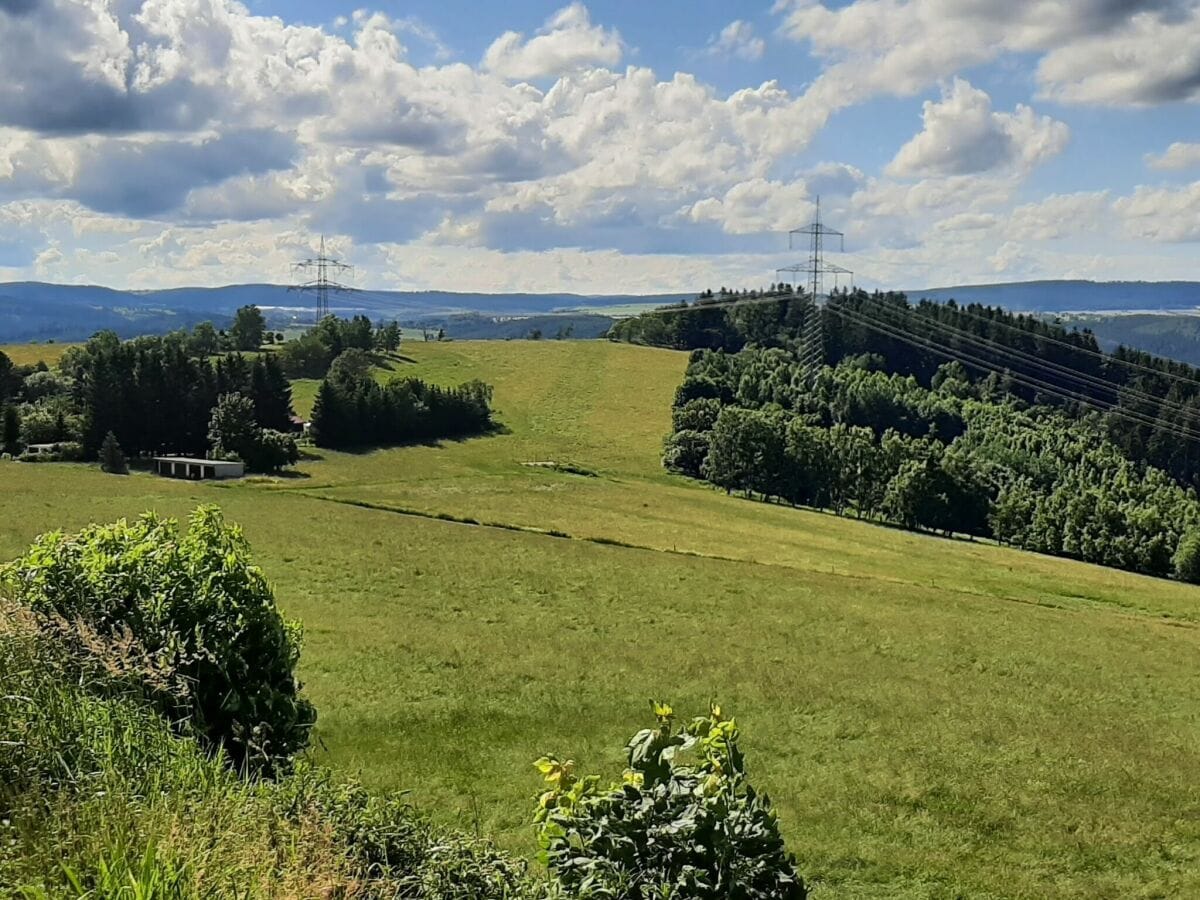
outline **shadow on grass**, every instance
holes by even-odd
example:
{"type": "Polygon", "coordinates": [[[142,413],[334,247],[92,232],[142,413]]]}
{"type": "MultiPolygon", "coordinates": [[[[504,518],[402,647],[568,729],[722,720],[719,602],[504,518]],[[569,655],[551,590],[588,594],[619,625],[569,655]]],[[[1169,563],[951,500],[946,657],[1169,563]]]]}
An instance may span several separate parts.
{"type": "MultiPolygon", "coordinates": [[[[488,429],[475,433],[445,436],[438,438],[429,438],[385,444],[373,444],[337,447],[319,448],[357,456],[366,455],[377,451],[410,447],[421,447],[437,449],[449,444],[460,444],[481,438],[512,434],[512,430],[501,422],[495,422],[488,429]]],[[[321,460],[325,457],[310,450],[301,453],[301,460],[321,460]]]]}

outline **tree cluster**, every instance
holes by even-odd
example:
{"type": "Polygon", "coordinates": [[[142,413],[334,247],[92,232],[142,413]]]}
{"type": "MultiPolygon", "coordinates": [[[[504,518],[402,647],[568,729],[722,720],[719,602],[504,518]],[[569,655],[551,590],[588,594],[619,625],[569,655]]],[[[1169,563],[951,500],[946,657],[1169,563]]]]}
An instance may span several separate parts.
{"type": "Polygon", "coordinates": [[[1200,510],[1195,491],[1153,466],[1132,459],[1108,437],[1102,416],[1080,417],[1056,407],[1026,403],[991,383],[970,381],[962,367],[951,362],[933,373],[927,388],[914,376],[878,372],[876,357],[855,357],[806,381],[804,368],[788,350],[750,348],[737,353],[695,351],[672,409],[674,430],[665,443],[664,465],[732,491],[895,523],[906,528],[992,537],[1014,546],[1155,575],[1175,574],[1189,580],[1200,577],[1200,510]]]}
{"type": "Polygon", "coordinates": [[[355,349],[367,352],[377,351],[391,353],[398,350],[401,342],[401,328],[395,320],[374,325],[366,316],[360,315],[345,319],[330,315],[324,318],[313,328],[300,337],[285,343],[279,353],[284,370],[290,377],[320,378],[325,376],[333,362],[345,351],[355,349]]]}
{"type": "Polygon", "coordinates": [[[318,388],[312,415],[312,437],[319,446],[336,448],[391,445],[479,434],[491,429],[491,387],[479,381],[472,381],[452,389],[431,385],[415,378],[394,378],[382,385],[372,377],[368,358],[361,351],[349,350],[336,360],[318,388]]]}
{"type": "Polygon", "coordinates": [[[122,342],[111,332],[101,332],[82,346],[68,350],[55,371],[42,366],[22,369],[0,363],[3,398],[0,402],[0,442],[7,453],[35,443],[81,443],[86,458],[98,459],[109,434],[124,454],[187,453],[202,455],[210,449],[208,432],[213,409],[222,395],[236,393],[245,398],[252,410],[254,426],[274,433],[291,430],[291,386],[273,354],[261,354],[251,358],[236,354],[213,357],[195,355],[186,331],[122,342]]]}
{"type": "Polygon", "coordinates": [[[254,402],[237,392],[220,396],[210,419],[208,438],[215,458],[242,460],[250,472],[275,472],[298,461],[299,453],[294,437],[290,434],[258,426],[254,402]]]}

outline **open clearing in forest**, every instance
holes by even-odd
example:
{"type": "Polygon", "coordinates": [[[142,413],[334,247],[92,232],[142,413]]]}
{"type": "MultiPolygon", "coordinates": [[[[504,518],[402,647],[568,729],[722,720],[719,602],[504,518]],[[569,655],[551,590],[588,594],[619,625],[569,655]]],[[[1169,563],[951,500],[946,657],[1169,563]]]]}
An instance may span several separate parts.
{"type": "MultiPolygon", "coordinates": [[[[153,510],[180,517],[200,502],[215,502],[244,527],[285,611],[305,623],[302,675],[320,712],[318,757],[375,785],[412,789],[413,802],[440,818],[478,827],[516,850],[531,849],[528,815],[538,781],[530,762],[544,751],[575,758],[581,769],[619,773],[623,740],[646,721],[648,697],[668,698],[687,715],[717,696],[743,726],[752,779],[775,798],[791,848],[821,897],[1105,897],[1200,896],[1200,683],[1195,673],[1200,637],[1200,589],[988,545],[921,536],[820,513],[748,502],[663,473],[657,457],[687,355],[604,342],[405,343],[394,370],[445,384],[478,377],[492,384],[502,432],[486,438],[357,454],[321,452],[294,477],[222,485],[173,482],[142,474],[120,479],[86,466],[0,463],[0,559],[15,555],[40,531],[153,510]],[[527,463],[567,463],[590,476],[527,463]]],[[[313,383],[297,384],[297,407],[311,403],[313,383]]]]}
{"type": "Polygon", "coordinates": [[[0,352],[6,353],[15,365],[34,365],[43,360],[49,367],[56,364],[66,350],[80,344],[70,343],[32,343],[28,344],[0,344],[0,352]]]}

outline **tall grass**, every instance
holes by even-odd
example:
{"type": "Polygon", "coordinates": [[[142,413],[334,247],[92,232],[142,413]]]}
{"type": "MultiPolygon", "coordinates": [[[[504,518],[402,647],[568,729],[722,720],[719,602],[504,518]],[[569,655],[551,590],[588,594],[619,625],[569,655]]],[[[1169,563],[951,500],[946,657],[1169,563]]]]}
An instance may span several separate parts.
{"type": "Polygon", "coordinates": [[[11,601],[0,598],[0,891],[19,898],[112,898],[116,900],[199,900],[203,898],[411,897],[415,898],[524,897],[532,890],[521,865],[496,854],[485,844],[432,828],[397,796],[374,797],[353,783],[337,783],[327,771],[302,762],[293,775],[279,781],[245,780],[219,755],[207,756],[193,740],[180,737],[112,672],[110,661],[65,650],[37,618],[11,601]]]}

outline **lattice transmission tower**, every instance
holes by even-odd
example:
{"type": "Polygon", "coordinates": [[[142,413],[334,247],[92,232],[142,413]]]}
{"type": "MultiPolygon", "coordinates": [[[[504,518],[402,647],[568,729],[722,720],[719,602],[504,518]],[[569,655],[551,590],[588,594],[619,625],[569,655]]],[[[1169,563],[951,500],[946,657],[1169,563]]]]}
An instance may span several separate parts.
{"type": "Polygon", "coordinates": [[[809,381],[824,363],[824,335],[821,311],[829,296],[823,292],[825,275],[833,274],[836,282],[839,275],[850,275],[852,284],[853,271],[824,261],[824,242],[826,237],[838,237],[839,249],[844,252],[844,234],[823,224],[820,218],[820,199],[818,195],[814,220],[810,225],[789,231],[789,249],[796,249],[797,236],[806,237],[810,252],[808,262],[776,269],[776,277],[785,272],[794,277],[787,279],[788,283],[799,283],[799,275],[805,275],[803,284],[807,289],[811,306],[806,312],[801,332],[800,362],[809,381]]]}
{"type": "Polygon", "coordinates": [[[355,289],[329,276],[343,277],[353,272],[353,267],[326,255],[324,235],[321,236],[318,256],[294,262],[291,267],[294,283],[297,278],[303,279],[289,286],[289,290],[316,295],[316,323],[330,314],[329,293],[350,293],[355,289]]]}

